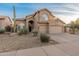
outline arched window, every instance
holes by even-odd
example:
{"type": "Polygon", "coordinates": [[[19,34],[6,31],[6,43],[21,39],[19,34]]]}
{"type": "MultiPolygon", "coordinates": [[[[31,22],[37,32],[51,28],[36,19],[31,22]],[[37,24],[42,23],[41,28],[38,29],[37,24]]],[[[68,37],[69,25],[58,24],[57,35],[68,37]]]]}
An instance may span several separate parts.
{"type": "Polygon", "coordinates": [[[48,21],[48,14],[45,14],[41,15],[41,16],[40,20],[43,21],[48,21]]]}

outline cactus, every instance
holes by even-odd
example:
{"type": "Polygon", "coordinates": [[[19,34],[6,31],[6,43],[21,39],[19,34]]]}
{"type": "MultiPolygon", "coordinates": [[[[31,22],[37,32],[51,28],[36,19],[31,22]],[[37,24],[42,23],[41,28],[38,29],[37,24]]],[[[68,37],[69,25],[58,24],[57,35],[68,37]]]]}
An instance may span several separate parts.
{"type": "Polygon", "coordinates": [[[13,6],[13,14],[14,26],[14,32],[16,32],[16,13],[15,6],[13,6]]]}

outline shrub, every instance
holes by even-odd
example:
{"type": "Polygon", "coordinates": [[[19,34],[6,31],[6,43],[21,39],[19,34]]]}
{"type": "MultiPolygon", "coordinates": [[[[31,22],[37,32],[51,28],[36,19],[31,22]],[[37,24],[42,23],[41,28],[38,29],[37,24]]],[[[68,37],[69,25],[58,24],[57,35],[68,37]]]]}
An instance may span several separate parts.
{"type": "Polygon", "coordinates": [[[1,34],[5,33],[5,30],[4,29],[0,29],[0,34],[1,34]]]}
{"type": "Polygon", "coordinates": [[[23,33],[23,31],[21,29],[19,32],[18,30],[18,35],[22,35],[23,33]]]}
{"type": "Polygon", "coordinates": [[[12,30],[11,26],[6,26],[5,29],[7,32],[11,32],[11,28],[12,30]]]}
{"type": "Polygon", "coordinates": [[[42,34],[41,32],[40,37],[41,42],[49,42],[49,38],[51,38],[45,34],[42,34]]]}
{"type": "Polygon", "coordinates": [[[33,36],[37,36],[38,32],[39,31],[33,31],[32,34],[33,32],[33,36]]]}
{"type": "Polygon", "coordinates": [[[20,32],[19,30],[18,35],[27,34],[28,33],[28,29],[24,28],[22,29],[20,29],[20,32]]]}

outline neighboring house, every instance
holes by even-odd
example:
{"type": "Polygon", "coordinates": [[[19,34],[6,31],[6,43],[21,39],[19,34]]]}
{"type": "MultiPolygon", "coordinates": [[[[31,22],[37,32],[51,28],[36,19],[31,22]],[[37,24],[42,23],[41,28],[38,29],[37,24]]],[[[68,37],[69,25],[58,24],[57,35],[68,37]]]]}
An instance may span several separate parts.
{"type": "Polygon", "coordinates": [[[4,28],[3,29],[7,26],[13,26],[13,22],[11,18],[10,20],[10,17],[6,16],[0,16],[0,28],[4,28]]]}
{"type": "Polygon", "coordinates": [[[32,30],[35,30],[42,33],[63,33],[64,31],[64,27],[65,23],[58,18],[51,14],[53,13],[51,12],[47,9],[42,9],[36,12],[32,15],[26,16],[26,25],[29,30],[30,33],[32,30]]]}
{"type": "Polygon", "coordinates": [[[24,18],[17,18],[16,21],[16,26],[17,30],[18,30],[22,29],[25,25],[26,21],[24,18]]]}

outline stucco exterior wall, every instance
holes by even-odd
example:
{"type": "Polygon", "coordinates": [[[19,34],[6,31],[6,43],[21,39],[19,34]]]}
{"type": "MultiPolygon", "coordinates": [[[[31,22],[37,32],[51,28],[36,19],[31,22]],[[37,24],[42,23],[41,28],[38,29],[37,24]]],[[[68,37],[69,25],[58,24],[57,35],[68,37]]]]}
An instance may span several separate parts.
{"type": "Polygon", "coordinates": [[[17,20],[16,23],[16,25],[23,24],[25,24],[25,21],[23,20],[17,20]]]}
{"type": "Polygon", "coordinates": [[[7,26],[12,26],[13,24],[12,20],[10,18],[6,16],[0,16],[0,26],[4,28],[7,26]]]}

